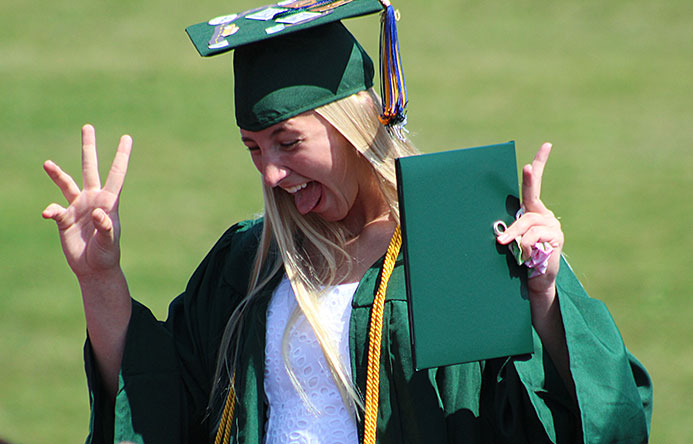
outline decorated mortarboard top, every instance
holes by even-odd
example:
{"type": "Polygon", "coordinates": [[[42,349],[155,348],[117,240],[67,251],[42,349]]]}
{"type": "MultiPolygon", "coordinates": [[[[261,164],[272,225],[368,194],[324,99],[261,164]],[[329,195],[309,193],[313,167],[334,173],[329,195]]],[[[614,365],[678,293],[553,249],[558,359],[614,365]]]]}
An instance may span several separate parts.
{"type": "Polygon", "coordinates": [[[219,16],[204,22],[189,26],[185,29],[201,56],[213,56],[246,45],[346,19],[370,14],[384,10],[379,0],[288,0],[256,8],[240,13],[219,16]]]}
{"type": "Polygon", "coordinates": [[[395,23],[395,12],[388,0],[287,0],[239,13],[224,15],[187,27],[186,31],[201,56],[211,56],[238,49],[234,58],[236,114],[238,125],[245,129],[259,130],[285,119],[341,98],[372,86],[373,70],[371,60],[355,39],[338,21],[383,11],[381,31],[381,92],[383,100],[382,124],[402,126],[405,122],[406,88],[401,70],[395,23]]]}

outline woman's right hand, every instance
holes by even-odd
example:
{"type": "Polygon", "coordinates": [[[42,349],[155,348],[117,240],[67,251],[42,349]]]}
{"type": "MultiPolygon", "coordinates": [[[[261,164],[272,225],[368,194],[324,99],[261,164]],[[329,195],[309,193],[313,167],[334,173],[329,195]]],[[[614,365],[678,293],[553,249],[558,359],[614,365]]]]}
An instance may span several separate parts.
{"type": "Polygon", "coordinates": [[[63,171],[52,161],[45,161],[44,169],[61,191],[67,200],[67,209],[56,203],[51,204],[43,211],[42,216],[47,219],[53,219],[57,224],[63,251],[69,265],[80,281],[91,279],[120,269],[120,224],[118,212],[119,199],[126,173],[133,140],[128,135],[122,136],[114,159],[103,189],[99,176],[94,127],[86,124],[82,129],[82,174],[83,186],[81,190],[72,177],[63,171]]]}

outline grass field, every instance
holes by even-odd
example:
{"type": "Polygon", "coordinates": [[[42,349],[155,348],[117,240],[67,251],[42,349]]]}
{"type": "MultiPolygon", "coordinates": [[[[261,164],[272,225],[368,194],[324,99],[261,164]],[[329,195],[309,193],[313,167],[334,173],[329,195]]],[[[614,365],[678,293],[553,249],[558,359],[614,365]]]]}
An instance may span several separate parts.
{"type": "MultiPolygon", "coordinates": [[[[693,369],[692,232],[687,222],[693,214],[690,194],[693,184],[693,3],[688,0],[651,1],[637,0],[540,2],[535,0],[426,2],[401,0],[400,36],[410,95],[409,120],[415,143],[425,152],[516,140],[520,163],[529,161],[542,141],[551,140],[555,146],[545,175],[544,200],[561,218],[566,236],[566,254],[591,295],[607,303],[630,349],[649,369],[656,388],[651,443],[693,443],[693,369]]],[[[252,2],[162,2],[25,1],[0,2],[0,243],[0,436],[17,443],[73,443],[83,441],[88,427],[88,397],[82,369],[83,318],[77,284],[61,254],[54,225],[41,219],[42,208],[63,198],[40,168],[48,157],[72,173],[79,173],[79,127],[88,121],[96,126],[104,174],[121,133],[133,134],[135,145],[121,206],[123,225],[123,262],[133,294],[164,318],[168,301],[180,291],[198,262],[226,227],[261,210],[259,180],[238,137],[233,118],[231,57],[199,58],[182,30],[186,25],[258,5],[252,2]]],[[[377,53],[377,17],[349,21],[349,25],[373,55],[377,53]]]]}

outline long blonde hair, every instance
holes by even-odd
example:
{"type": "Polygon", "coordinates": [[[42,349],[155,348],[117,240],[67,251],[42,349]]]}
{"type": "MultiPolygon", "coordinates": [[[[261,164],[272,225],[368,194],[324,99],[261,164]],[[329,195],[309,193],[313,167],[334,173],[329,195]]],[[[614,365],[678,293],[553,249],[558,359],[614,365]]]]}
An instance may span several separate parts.
{"type": "MultiPolygon", "coordinates": [[[[279,188],[271,188],[263,184],[265,208],[262,233],[256,254],[247,294],[232,314],[226,326],[219,349],[214,387],[210,396],[209,408],[214,408],[228,391],[235,371],[245,311],[251,302],[283,267],[295,294],[299,306],[291,316],[285,330],[282,345],[284,364],[295,388],[308,407],[312,406],[292,369],[288,359],[288,332],[302,313],[314,331],[337,386],[347,407],[358,415],[363,406],[361,397],[349,376],[348,370],[340,357],[336,344],[332,341],[320,319],[317,302],[319,298],[329,287],[342,283],[351,270],[352,258],[344,248],[350,234],[340,223],[328,222],[313,214],[301,215],[296,209],[293,197],[279,188]]],[[[369,161],[393,219],[399,223],[399,216],[394,159],[417,153],[412,144],[394,135],[379,122],[380,99],[372,88],[315,109],[317,113],[345,137],[357,151],[369,161]]]]}

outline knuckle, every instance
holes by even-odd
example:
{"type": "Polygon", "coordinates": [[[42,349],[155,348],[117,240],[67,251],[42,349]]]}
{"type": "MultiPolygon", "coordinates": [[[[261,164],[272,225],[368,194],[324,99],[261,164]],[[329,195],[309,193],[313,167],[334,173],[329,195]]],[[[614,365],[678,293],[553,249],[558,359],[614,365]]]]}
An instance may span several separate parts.
{"type": "Polygon", "coordinates": [[[528,212],[527,212],[520,218],[525,220],[523,221],[532,225],[539,221],[540,217],[541,216],[537,213],[532,211],[528,212]]]}
{"type": "Polygon", "coordinates": [[[531,234],[532,236],[536,237],[541,234],[542,230],[543,232],[543,227],[537,225],[533,225],[535,226],[530,227],[527,233],[527,234],[531,234]]]}
{"type": "Polygon", "coordinates": [[[520,243],[522,248],[523,252],[530,252],[532,248],[534,243],[527,239],[525,239],[524,236],[520,243]]]}

